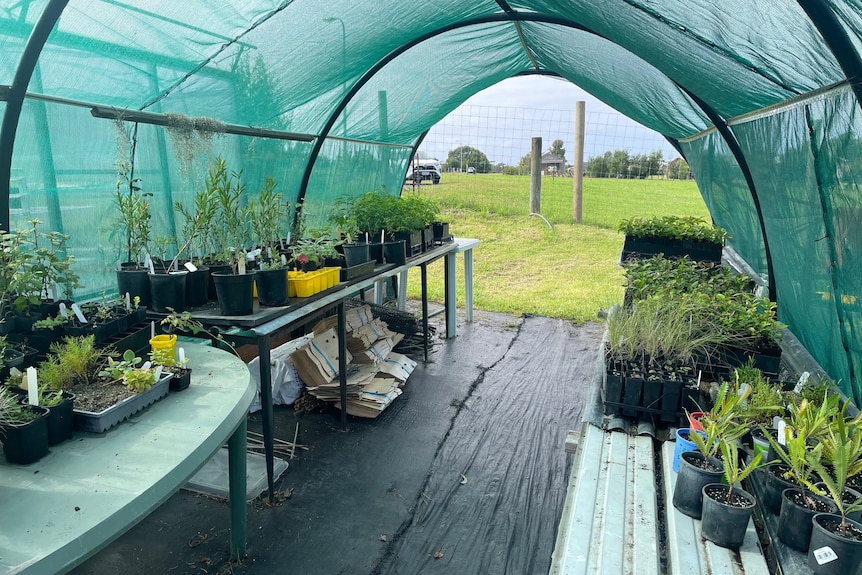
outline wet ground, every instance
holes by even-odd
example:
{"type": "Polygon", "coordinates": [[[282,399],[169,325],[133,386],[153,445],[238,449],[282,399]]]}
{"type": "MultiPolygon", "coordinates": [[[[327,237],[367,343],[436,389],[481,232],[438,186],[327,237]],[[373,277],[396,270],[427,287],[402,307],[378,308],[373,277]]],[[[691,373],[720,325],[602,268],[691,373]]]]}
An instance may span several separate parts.
{"type": "MultiPolygon", "coordinates": [[[[403,394],[376,420],[349,417],[348,431],[341,431],[339,411],[330,407],[321,412],[297,414],[291,407],[275,407],[275,437],[291,441],[299,422],[298,442],[310,448],[300,452],[275,486],[281,497],[273,506],[257,500],[248,506],[248,555],[240,562],[228,562],[229,516],[227,502],[182,491],[125,534],[71,573],[78,574],[261,574],[324,575],[497,574],[526,575],[548,573],[571,462],[563,448],[567,431],[579,428],[603,329],[600,324],[573,325],[569,322],[539,317],[520,318],[477,311],[469,325],[459,313],[457,339],[436,338],[428,365],[420,363],[405,386],[403,394]]],[[[260,431],[260,414],[249,417],[249,430],[260,431]]]]}

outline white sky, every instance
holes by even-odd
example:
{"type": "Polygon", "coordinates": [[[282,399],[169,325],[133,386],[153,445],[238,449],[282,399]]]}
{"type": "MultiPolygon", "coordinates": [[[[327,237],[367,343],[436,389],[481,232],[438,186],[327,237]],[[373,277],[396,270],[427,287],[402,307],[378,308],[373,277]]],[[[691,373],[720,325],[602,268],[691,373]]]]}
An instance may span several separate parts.
{"type": "Polygon", "coordinates": [[[462,145],[474,147],[486,154],[490,161],[515,165],[530,149],[530,138],[541,135],[543,149],[547,150],[554,139],[563,139],[567,162],[573,162],[574,107],[578,100],[586,101],[585,160],[608,150],[627,149],[632,155],[662,149],[665,161],[679,156],[662,136],[634,122],[566,80],[544,76],[524,76],[505,80],[476,94],[431,129],[419,150],[445,162],[448,151],[462,145]]]}

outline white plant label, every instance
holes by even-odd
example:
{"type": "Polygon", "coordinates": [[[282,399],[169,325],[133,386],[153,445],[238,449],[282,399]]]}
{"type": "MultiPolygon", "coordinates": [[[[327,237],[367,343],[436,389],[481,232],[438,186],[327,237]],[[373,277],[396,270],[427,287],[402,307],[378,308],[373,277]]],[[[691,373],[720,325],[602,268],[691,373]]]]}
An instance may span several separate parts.
{"type": "Polygon", "coordinates": [[[287,264],[287,260],[285,255],[283,254],[280,255],[281,264],[282,266],[286,266],[287,264]]]}
{"type": "Polygon", "coordinates": [[[39,405],[38,400],[37,371],[35,367],[28,367],[26,372],[27,378],[28,400],[30,405],[39,405]]]}
{"type": "Polygon", "coordinates": [[[814,556],[819,566],[834,561],[838,559],[837,555],[832,548],[828,546],[824,546],[813,551],[814,556]]]}
{"type": "Polygon", "coordinates": [[[241,257],[238,261],[238,274],[243,276],[246,272],[246,259],[241,257]]]}
{"type": "Polygon", "coordinates": [[[144,261],[145,267],[147,267],[149,271],[149,273],[154,274],[154,267],[152,259],[149,254],[146,254],[145,257],[144,261]]]}
{"type": "Polygon", "coordinates": [[[88,323],[81,309],[77,303],[72,303],[71,308],[73,312],[81,323],[88,323]]]}
{"type": "Polygon", "coordinates": [[[185,262],[184,267],[190,272],[196,272],[198,268],[191,262],[185,262]]]}
{"type": "Polygon", "coordinates": [[[777,439],[779,444],[783,446],[786,445],[786,423],[783,419],[779,421],[777,427],[777,439]]]}
{"type": "Polygon", "coordinates": [[[162,372],[163,368],[164,367],[160,365],[156,367],[155,380],[158,381],[161,379],[162,372]]]}
{"type": "Polygon", "coordinates": [[[57,301],[58,300],[57,285],[52,283],[50,288],[51,294],[53,301],[57,301]]]}
{"type": "Polygon", "coordinates": [[[185,357],[184,348],[180,347],[178,349],[177,347],[178,360],[181,365],[185,360],[185,357]]]}
{"type": "Polygon", "coordinates": [[[59,312],[62,316],[64,318],[68,318],[68,311],[66,306],[65,303],[61,302],[59,304],[59,312]]]}
{"type": "Polygon", "coordinates": [[[800,393],[803,388],[807,382],[810,376],[809,372],[806,371],[801,374],[797,383],[794,389],[794,393],[800,393]]]}
{"type": "Polygon", "coordinates": [[[131,311],[131,297],[129,292],[125,292],[125,306],[127,311],[131,311]]]}
{"type": "Polygon", "coordinates": [[[142,364],[141,369],[149,369],[151,366],[152,368],[152,362],[148,360],[142,364]]]}

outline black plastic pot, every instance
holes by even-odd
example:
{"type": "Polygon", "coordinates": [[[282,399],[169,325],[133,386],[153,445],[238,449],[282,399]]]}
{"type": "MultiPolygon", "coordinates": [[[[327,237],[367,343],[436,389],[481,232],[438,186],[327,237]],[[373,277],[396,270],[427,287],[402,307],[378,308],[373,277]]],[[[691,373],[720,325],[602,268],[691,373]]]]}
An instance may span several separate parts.
{"type": "Polygon", "coordinates": [[[187,308],[204,306],[209,300],[209,294],[210,268],[207,266],[199,266],[196,271],[188,273],[186,277],[185,302],[187,308]]]}
{"type": "MultiPolygon", "coordinates": [[[[840,516],[831,514],[816,514],[812,520],[813,527],[807,561],[808,566],[814,575],[841,575],[858,573],[862,564],[862,541],[848,539],[842,537],[828,528],[830,524],[841,521],[840,516]]],[[[862,530],[862,524],[851,520],[847,520],[855,529],[862,530]]]]}
{"type": "Polygon", "coordinates": [[[208,264],[210,275],[208,282],[208,297],[209,301],[217,301],[217,294],[213,277],[213,274],[218,273],[231,273],[231,265],[224,263],[217,263],[215,264],[208,264]]]}
{"type": "Polygon", "coordinates": [[[227,316],[248,315],[252,313],[254,305],[253,298],[254,274],[237,274],[218,272],[211,274],[216,287],[218,301],[221,314],[227,316]]]}
{"type": "Polygon", "coordinates": [[[382,244],[382,250],[384,261],[388,263],[392,263],[398,265],[404,265],[406,262],[406,255],[405,244],[403,240],[399,240],[397,241],[387,241],[382,244]]]}
{"type": "Polygon", "coordinates": [[[383,264],[385,260],[384,257],[383,244],[379,242],[373,242],[368,244],[369,246],[369,255],[370,259],[375,261],[375,263],[379,264],[383,264]]]}
{"type": "Polygon", "coordinates": [[[432,226],[434,239],[441,242],[445,240],[449,235],[449,222],[433,222],[432,226]]]}
{"type": "Polygon", "coordinates": [[[18,425],[4,425],[0,430],[4,437],[3,442],[3,449],[6,459],[9,463],[22,464],[29,464],[37,461],[48,453],[48,409],[43,407],[28,406],[28,409],[38,412],[38,417],[26,423],[18,425]]]}
{"type": "Polygon", "coordinates": [[[701,520],[701,530],[702,536],[721,547],[737,549],[742,545],[752,513],[757,501],[753,495],[738,487],[733,489],[732,495],[745,500],[741,506],[726,503],[726,496],[730,487],[726,484],[712,483],[703,487],[703,506],[701,520]]]}
{"type": "Polygon", "coordinates": [[[62,394],[63,399],[59,404],[50,407],[48,418],[48,445],[56,445],[72,437],[73,429],[73,417],[74,401],[75,395],[64,391],[62,394]]]}
{"type": "Polygon", "coordinates": [[[361,264],[370,260],[370,247],[368,243],[347,243],[342,245],[343,252],[346,263],[346,267],[352,267],[361,264]]]}
{"type": "Polygon", "coordinates": [[[254,280],[257,286],[258,300],[261,305],[270,306],[283,306],[288,305],[288,293],[287,268],[280,268],[272,270],[260,270],[254,273],[254,280]]]}
{"type": "Polygon", "coordinates": [[[176,392],[184,390],[189,387],[191,379],[191,374],[192,370],[188,368],[171,367],[170,370],[173,374],[173,376],[170,380],[169,387],[170,391],[176,392]]]}
{"type": "Polygon", "coordinates": [[[151,307],[151,299],[149,281],[149,272],[145,269],[122,269],[116,270],[118,290],[122,297],[125,293],[129,293],[132,299],[140,297],[140,306],[151,307]]]}
{"type": "Polygon", "coordinates": [[[160,313],[170,313],[169,307],[178,313],[186,309],[186,279],[188,274],[187,270],[162,274],[150,274],[149,278],[150,282],[151,306],[153,311],[160,313]]]}
{"type": "Polygon", "coordinates": [[[826,498],[817,496],[811,493],[807,493],[799,488],[787,488],[782,493],[781,509],[779,515],[777,533],[780,540],[793,549],[804,553],[808,551],[813,527],[812,518],[818,513],[837,513],[837,507],[834,502],[826,498]],[[821,508],[820,510],[813,510],[797,504],[794,497],[803,494],[817,501],[821,508]]]}
{"type": "Polygon", "coordinates": [[[764,508],[774,515],[778,515],[781,508],[781,499],[783,491],[788,488],[795,487],[800,487],[797,483],[787,480],[780,476],[782,471],[786,471],[788,468],[784,463],[774,463],[766,466],[762,471],[765,476],[764,487],[761,500],[764,508]]]}
{"type": "Polygon", "coordinates": [[[706,485],[720,481],[723,474],[723,465],[718,459],[710,458],[709,462],[720,471],[708,470],[696,465],[706,459],[700,452],[688,451],[680,454],[680,462],[679,471],[673,495],[673,504],[676,509],[688,516],[697,519],[701,517],[703,505],[703,498],[702,489],[706,485]]]}

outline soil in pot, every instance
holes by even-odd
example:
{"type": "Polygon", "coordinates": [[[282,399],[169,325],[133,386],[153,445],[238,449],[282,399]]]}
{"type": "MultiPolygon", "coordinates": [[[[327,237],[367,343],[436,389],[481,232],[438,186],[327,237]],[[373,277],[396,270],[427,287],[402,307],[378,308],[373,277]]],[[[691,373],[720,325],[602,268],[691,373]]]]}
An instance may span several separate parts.
{"type": "Polygon", "coordinates": [[[730,486],[723,484],[712,483],[703,487],[702,536],[719,546],[734,549],[738,549],[743,543],[747,529],[756,501],[753,495],[738,487],[734,488],[728,493],[730,486]]]}
{"type": "Polygon", "coordinates": [[[828,574],[841,575],[857,573],[862,565],[862,524],[850,520],[846,520],[846,528],[842,533],[841,516],[829,514],[816,514],[813,519],[813,527],[807,561],[807,565],[815,575],[823,575],[828,574]]]}
{"type": "Polygon", "coordinates": [[[818,513],[837,513],[837,507],[832,501],[797,488],[787,488],[782,493],[781,510],[779,516],[777,532],[779,539],[791,548],[804,553],[808,551],[813,526],[812,521],[813,516],[818,513]]]}
{"type": "Polygon", "coordinates": [[[723,465],[719,460],[712,458],[707,459],[701,452],[687,451],[680,456],[680,468],[673,494],[673,504],[676,509],[688,516],[697,519],[701,518],[703,499],[702,490],[705,485],[720,481],[723,474],[723,465]]]}

